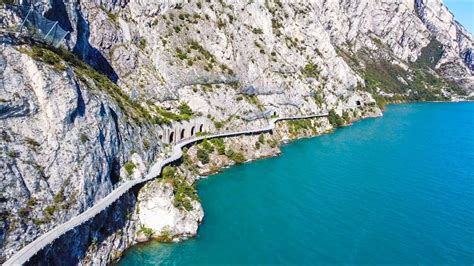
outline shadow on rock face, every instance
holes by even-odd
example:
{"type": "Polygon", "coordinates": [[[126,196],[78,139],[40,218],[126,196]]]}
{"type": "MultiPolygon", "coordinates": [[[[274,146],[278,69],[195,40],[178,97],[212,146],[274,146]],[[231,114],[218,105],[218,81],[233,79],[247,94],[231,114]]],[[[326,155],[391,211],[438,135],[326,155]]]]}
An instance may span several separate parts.
{"type": "MultiPolygon", "coordinates": [[[[46,18],[54,21],[58,21],[59,26],[63,29],[67,31],[72,32],[73,30],[66,8],[63,1],[61,0],[52,0],[51,3],[51,9],[48,10],[44,15],[46,18]]],[[[67,35],[66,38],[70,38],[70,35],[67,35]]]]}
{"type": "Polygon", "coordinates": [[[89,25],[83,17],[81,12],[78,10],[76,11],[77,19],[77,41],[75,46],[73,52],[77,55],[84,61],[89,64],[97,71],[106,75],[115,83],[118,81],[118,76],[112,66],[100,51],[90,45],[89,40],[90,33],[89,29],[89,25]]]}
{"type": "Polygon", "coordinates": [[[136,193],[132,190],[124,195],[110,206],[90,220],[63,235],[31,258],[25,265],[66,265],[89,264],[96,264],[105,265],[120,254],[129,245],[128,241],[127,230],[135,225],[130,224],[130,214],[134,211],[136,203],[136,193]]]}

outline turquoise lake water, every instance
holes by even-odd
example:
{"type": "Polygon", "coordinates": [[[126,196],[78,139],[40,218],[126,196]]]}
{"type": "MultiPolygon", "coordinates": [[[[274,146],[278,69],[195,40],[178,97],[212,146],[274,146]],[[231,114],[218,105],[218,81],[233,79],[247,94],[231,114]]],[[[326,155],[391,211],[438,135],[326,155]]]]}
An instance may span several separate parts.
{"type": "Polygon", "coordinates": [[[333,134],[293,142],[282,148],[282,156],[253,162],[229,169],[199,182],[198,187],[205,213],[204,221],[195,239],[175,244],[152,243],[131,248],[121,260],[120,265],[193,264],[314,264],[341,263],[350,264],[413,263],[474,264],[474,103],[422,103],[420,104],[390,105],[382,118],[362,120],[350,127],[339,129],[333,134]]]}

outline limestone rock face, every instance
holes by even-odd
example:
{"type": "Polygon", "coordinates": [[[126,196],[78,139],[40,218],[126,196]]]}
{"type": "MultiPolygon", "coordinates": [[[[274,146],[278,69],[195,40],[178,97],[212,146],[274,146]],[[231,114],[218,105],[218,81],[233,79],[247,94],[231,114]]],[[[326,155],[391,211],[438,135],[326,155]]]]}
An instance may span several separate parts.
{"type": "MultiPolygon", "coordinates": [[[[62,50],[40,49],[29,40],[1,32],[0,45],[0,231],[0,262],[45,232],[79,214],[110,193],[116,185],[142,177],[153,163],[170,155],[170,143],[194,135],[199,131],[226,131],[265,126],[271,115],[285,116],[333,111],[350,121],[380,114],[381,97],[392,101],[415,100],[461,100],[474,96],[473,36],[459,24],[440,0],[262,1],[206,1],[104,0],[98,1],[37,1],[36,9],[71,33],[63,42],[63,49],[74,53],[84,64],[78,63],[62,50]],[[202,130],[197,130],[199,124],[206,124],[202,130]]],[[[105,264],[115,259],[142,235],[141,225],[153,229],[156,238],[164,231],[180,239],[194,235],[203,216],[203,210],[198,201],[192,201],[193,211],[184,211],[174,206],[174,193],[169,184],[153,182],[128,193],[115,204],[88,223],[62,237],[31,261],[39,263],[57,262],[54,257],[63,259],[62,263],[105,264]]],[[[224,141],[226,147],[239,151],[249,160],[278,154],[278,141],[321,134],[333,128],[328,121],[312,121],[312,129],[295,132],[296,125],[285,124],[278,127],[279,139],[266,135],[263,142],[256,136],[235,137],[224,141]]],[[[186,177],[190,184],[200,176],[235,163],[226,154],[210,153],[210,164],[197,161],[197,147],[191,147],[187,153],[198,169],[188,170],[186,177]]],[[[22,20],[6,9],[0,9],[0,25],[12,28],[22,20]]]]}
{"type": "Polygon", "coordinates": [[[138,217],[142,227],[153,229],[153,235],[149,237],[170,237],[165,240],[180,240],[196,235],[198,227],[204,216],[204,212],[201,205],[198,201],[192,200],[192,210],[186,210],[175,207],[174,202],[174,190],[171,184],[164,182],[151,182],[140,194],[138,198],[139,204],[138,203],[139,212],[138,217]]]}
{"type": "MultiPolygon", "coordinates": [[[[10,46],[0,47],[1,81],[0,121],[1,135],[0,178],[2,186],[1,203],[2,222],[0,231],[2,247],[2,256],[8,256],[21,247],[58,224],[63,223],[85,210],[110,193],[114,185],[134,176],[119,177],[127,160],[136,163],[135,175],[142,176],[160,145],[156,144],[145,149],[142,144],[144,140],[158,143],[156,131],[148,131],[146,126],[141,128],[132,128],[130,124],[124,122],[124,115],[113,99],[106,94],[90,87],[79,78],[71,68],[66,68],[62,71],[38,61],[10,46]],[[133,154],[132,150],[141,154],[133,154]]],[[[91,233],[84,243],[82,248],[87,248],[90,240],[94,238],[101,240],[100,233],[95,236],[91,233]]]]}

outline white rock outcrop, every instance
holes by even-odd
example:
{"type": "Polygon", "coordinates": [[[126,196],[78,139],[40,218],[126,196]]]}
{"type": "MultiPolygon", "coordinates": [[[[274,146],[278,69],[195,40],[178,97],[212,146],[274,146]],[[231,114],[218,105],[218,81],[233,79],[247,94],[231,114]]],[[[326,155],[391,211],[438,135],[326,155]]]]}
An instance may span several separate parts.
{"type": "Polygon", "coordinates": [[[140,194],[138,198],[138,205],[139,211],[138,216],[141,226],[152,229],[155,238],[165,235],[169,235],[171,239],[176,240],[186,239],[197,234],[198,226],[201,222],[204,216],[204,212],[200,203],[194,200],[192,202],[192,210],[188,211],[175,207],[174,200],[173,186],[166,182],[151,182],[140,194]]]}

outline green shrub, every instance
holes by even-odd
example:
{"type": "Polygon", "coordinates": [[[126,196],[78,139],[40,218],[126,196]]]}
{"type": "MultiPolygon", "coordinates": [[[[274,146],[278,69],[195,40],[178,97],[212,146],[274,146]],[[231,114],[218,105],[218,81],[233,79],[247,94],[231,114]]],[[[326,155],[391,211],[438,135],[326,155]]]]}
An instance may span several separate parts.
{"type": "Polygon", "coordinates": [[[11,158],[17,158],[17,156],[18,156],[16,151],[12,150],[11,150],[7,152],[7,156],[9,156],[11,158]]]}
{"type": "Polygon", "coordinates": [[[246,95],[245,94],[245,99],[251,104],[256,105],[259,110],[263,110],[263,106],[256,95],[250,95],[252,96],[246,95]]]}
{"type": "Polygon", "coordinates": [[[225,153],[227,157],[228,157],[232,160],[238,164],[242,163],[246,161],[245,156],[240,152],[236,152],[231,149],[228,149],[225,153]]]}
{"type": "Polygon", "coordinates": [[[267,143],[271,146],[269,147],[273,148],[277,147],[278,143],[278,140],[274,139],[271,139],[267,140],[267,143]]]}
{"type": "Polygon", "coordinates": [[[220,19],[218,19],[217,24],[218,29],[220,30],[224,27],[225,27],[226,24],[224,20],[220,19]]]}
{"type": "Polygon", "coordinates": [[[259,134],[258,142],[262,144],[266,143],[265,142],[265,138],[263,134],[261,134],[260,136],[259,134]]]}
{"type": "Polygon", "coordinates": [[[80,139],[81,143],[84,143],[90,140],[88,138],[87,136],[88,135],[86,135],[82,133],[81,132],[80,139]]]}
{"type": "Polygon", "coordinates": [[[128,175],[132,175],[136,166],[132,161],[128,161],[124,166],[125,169],[128,175]]]}
{"type": "Polygon", "coordinates": [[[207,150],[200,148],[198,148],[197,152],[197,156],[199,160],[200,162],[201,160],[201,163],[205,164],[209,163],[209,154],[207,150]]]}
{"type": "Polygon", "coordinates": [[[210,153],[214,152],[214,146],[206,139],[204,139],[201,145],[203,149],[204,149],[208,152],[206,153],[210,153]]]}
{"type": "Polygon", "coordinates": [[[214,127],[215,125],[216,129],[220,129],[224,126],[224,122],[222,121],[213,121],[214,123],[214,127]]]}
{"type": "Polygon", "coordinates": [[[221,155],[225,154],[226,147],[225,146],[225,145],[221,146],[218,146],[217,149],[218,154],[221,155]]]}
{"type": "Polygon", "coordinates": [[[165,226],[160,232],[159,236],[155,239],[158,240],[160,242],[172,242],[173,239],[172,234],[168,226],[165,226]]]}
{"type": "Polygon", "coordinates": [[[31,138],[27,137],[25,138],[25,142],[31,146],[36,147],[40,146],[40,144],[38,142],[31,138]]]}
{"type": "Polygon", "coordinates": [[[344,120],[336,113],[334,109],[330,110],[330,111],[328,115],[328,119],[330,123],[334,128],[342,126],[344,124],[344,120]]]}
{"type": "Polygon", "coordinates": [[[386,102],[385,98],[382,96],[376,93],[372,94],[375,100],[378,107],[383,110],[385,108],[386,102]]]}
{"type": "Polygon", "coordinates": [[[315,93],[313,96],[313,98],[318,106],[322,106],[323,105],[324,101],[323,95],[319,94],[320,93],[315,93]]]}
{"type": "Polygon", "coordinates": [[[212,143],[216,149],[219,155],[221,155],[225,154],[226,147],[225,146],[224,142],[222,138],[216,138],[211,140],[212,143]]]}
{"type": "Polygon", "coordinates": [[[287,122],[289,129],[289,133],[293,135],[295,135],[302,130],[306,130],[311,128],[312,126],[312,124],[310,120],[306,119],[301,119],[303,120],[293,120],[287,121],[287,122]]]}
{"type": "Polygon", "coordinates": [[[147,227],[142,224],[140,225],[140,229],[139,231],[143,233],[147,238],[149,238],[153,237],[154,233],[153,229],[147,227]]]}
{"type": "Polygon", "coordinates": [[[165,166],[167,167],[164,167],[162,171],[162,175],[163,179],[171,179],[175,176],[176,172],[174,168],[170,166],[165,166]]]}
{"type": "Polygon", "coordinates": [[[317,65],[310,61],[305,65],[303,69],[303,73],[308,77],[314,78],[318,78],[319,76],[319,72],[320,72],[317,65]]]}
{"type": "Polygon", "coordinates": [[[36,46],[33,46],[30,55],[33,59],[44,62],[45,63],[52,66],[57,70],[60,71],[64,71],[66,68],[62,61],[61,57],[55,53],[53,51],[36,46]]]}
{"type": "Polygon", "coordinates": [[[188,59],[188,57],[185,51],[181,50],[180,48],[176,48],[176,57],[182,60],[184,60],[188,59]]]}
{"type": "Polygon", "coordinates": [[[111,21],[117,24],[118,22],[118,14],[113,13],[109,11],[104,8],[102,8],[104,12],[106,12],[108,17],[109,17],[110,20],[113,20],[111,21]]]}
{"type": "Polygon", "coordinates": [[[37,202],[36,198],[32,197],[30,197],[27,202],[28,207],[29,206],[33,206],[37,204],[37,202]]]}
{"type": "Polygon", "coordinates": [[[49,217],[53,216],[56,210],[56,206],[54,205],[50,205],[46,207],[44,211],[45,216],[49,217]]]}
{"type": "Polygon", "coordinates": [[[27,215],[28,217],[30,211],[29,208],[23,207],[19,209],[18,213],[19,217],[23,218],[27,218],[27,215]]]}
{"type": "Polygon", "coordinates": [[[349,112],[343,111],[342,118],[342,120],[343,118],[345,122],[348,123],[350,122],[350,117],[348,113],[349,112]]]}
{"type": "Polygon", "coordinates": [[[263,34],[263,30],[259,28],[253,28],[252,31],[254,34],[263,34]]]}
{"type": "Polygon", "coordinates": [[[43,219],[35,218],[34,220],[33,218],[33,223],[37,226],[39,226],[45,223],[45,220],[43,219]]]}
{"type": "Polygon", "coordinates": [[[179,105],[179,107],[178,108],[181,115],[187,115],[191,116],[193,114],[193,110],[191,109],[187,103],[183,102],[179,105]]]}
{"type": "Polygon", "coordinates": [[[155,119],[157,123],[162,123],[167,124],[172,123],[169,121],[176,121],[189,120],[191,117],[191,115],[187,114],[176,114],[168,111],[156,106],[155,109],[157,113],[161,116],[163,116],[161,118],[157,118],[155,119]]]}
{"type": "Polygon", "coordinates": [[[144,50],[145,49],[147,44],[146,39],[142,37],[139,42],[139,45],[140,49],[144,50]]]}
{"type": "Polygon", "coordinates": [[[240,164],[246,161],[245,156],[240,152],[234,152],[230,158],[232,160],[238,164],[240,164]]]}
{"type": "Polygon", "coordinates": [[[55,203],[59,203],[63,202],[65,198],[63,192],[62,188],[61,191],[58,192],[54,197],[54,199],[53,197],[55,203]]]}
{"type": "Polygon", "coordinates": [[[198,200],[197,192],[194,186],[189,184],[186,180],[182,175],[176,173],[173,168],[168,172],[173,172],[173,178],[169,179],[173,185],[174,197],[174,201],[173,203],[175,207],[189,211],[193,209],[192,205],[191,200],[198,200]]]}

